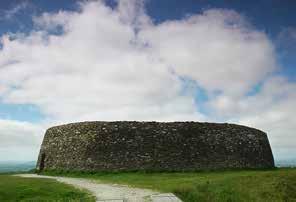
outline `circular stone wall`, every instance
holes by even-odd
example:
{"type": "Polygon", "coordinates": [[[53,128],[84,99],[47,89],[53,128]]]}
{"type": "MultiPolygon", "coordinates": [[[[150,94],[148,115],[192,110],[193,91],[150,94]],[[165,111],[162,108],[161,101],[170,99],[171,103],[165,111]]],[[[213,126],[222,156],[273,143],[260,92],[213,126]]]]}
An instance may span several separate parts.
{"type": "Polygon", "coordinates": [[[99,171],[115,171],[122,170],[126,171],[135,170],[149,170],[186,171],[215,169],[238,168],[269,168],[274,167],[274,162],[272,153],[266,133],[253,128],[232,124],[203,123],[195,122],[169,122],[165,123],[157,122],[84,122],[68,124],[54,127],[47,130],[41,147],[37,165],[37,170],[50,169],[99,171]]]}

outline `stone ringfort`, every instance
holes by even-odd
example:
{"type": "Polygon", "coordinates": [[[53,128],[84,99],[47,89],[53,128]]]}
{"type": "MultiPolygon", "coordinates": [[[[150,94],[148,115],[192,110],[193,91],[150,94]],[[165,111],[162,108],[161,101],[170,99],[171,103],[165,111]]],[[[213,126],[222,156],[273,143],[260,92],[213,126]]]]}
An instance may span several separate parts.
{"type": "Polygon", "coordinates": [[[52,127],[47,130],[41,147],[37,165],[37,170],[49,170],[54,169],[88,171],[131,171],[135,170],[158,171],[184,171],[228,169],[237,168],[271,168],[275,166],[271,149],[266,133],[256,129],[239,125],[223,123],[179,122],[145,122],[125,121],[105,122],[97,121],[95,122],[88,122],[74,123],[52,127]]]}

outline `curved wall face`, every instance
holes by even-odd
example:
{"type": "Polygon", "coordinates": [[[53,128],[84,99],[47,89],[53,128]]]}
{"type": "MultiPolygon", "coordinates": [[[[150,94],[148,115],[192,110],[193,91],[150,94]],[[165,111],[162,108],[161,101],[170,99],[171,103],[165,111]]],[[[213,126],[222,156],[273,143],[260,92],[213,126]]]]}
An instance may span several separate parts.
{"type": "Polygon", "coordinates": [[[196,122],[170,122],[166,123],[156,122],[82,122],[53,127],[47,130],[41,148],[36,169],[42,170],[47,169],[111,171],[124,170],[164,170],[185,171],[211,169],[240,168],[269,168],[274,167],[274,162],[272,152],[266,134],[259,130],[243,126],[231,124],[202,123],[196,122]]]}

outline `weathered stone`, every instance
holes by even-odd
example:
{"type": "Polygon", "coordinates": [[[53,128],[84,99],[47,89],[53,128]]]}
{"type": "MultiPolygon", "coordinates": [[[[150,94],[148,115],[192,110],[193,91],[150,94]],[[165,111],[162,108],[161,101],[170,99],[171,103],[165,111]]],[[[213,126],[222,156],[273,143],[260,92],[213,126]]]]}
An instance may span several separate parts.
{"type": "Polygon", "coordinates": [[[264,132],[253,128],[232,124],[205,123],[193,122],[169,122],[165,123],[157,122],[134,122],[125,121],[121,122],[90,122],[74,123],[53,127],[47,130],[41,147],[37,165],[37,169],[89,170],[88,171],[148,170],[187,171],[211,169],[242,168],[270,168],[274,167],[274,162],[272,153],[267,136],[264,132]]]}

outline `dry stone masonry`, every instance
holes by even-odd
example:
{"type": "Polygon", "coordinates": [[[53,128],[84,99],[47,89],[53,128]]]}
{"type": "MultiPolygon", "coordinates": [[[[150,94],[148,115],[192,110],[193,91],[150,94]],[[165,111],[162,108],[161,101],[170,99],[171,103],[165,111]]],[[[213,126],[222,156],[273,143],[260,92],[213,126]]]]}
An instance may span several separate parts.
{"type": "Polygon", "coordinates": [[[274,167],[274,162],[272,153],[266,133],[256,129],[239,125],[231,124],[188,122],[141,122],[120,121],[116,122],[88,122],[74,123],[52,127],[47,130],[41,147],[37,165],[38,170],[51,169],[94,171],[129,171],[136,170],[159,171],[183,171],[204,170],[238,168],[270,168],[274,167]]]}

